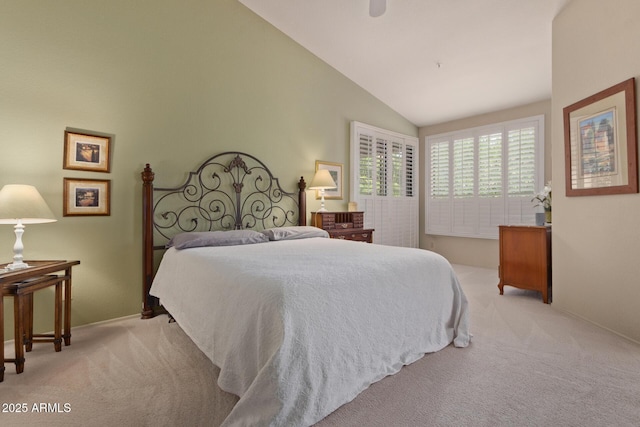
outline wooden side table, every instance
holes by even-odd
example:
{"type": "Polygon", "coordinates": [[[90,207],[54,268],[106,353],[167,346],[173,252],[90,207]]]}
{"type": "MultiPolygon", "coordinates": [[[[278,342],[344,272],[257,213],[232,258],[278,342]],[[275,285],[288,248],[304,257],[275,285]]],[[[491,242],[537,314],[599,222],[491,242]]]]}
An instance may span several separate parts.
{"type": "Polygon", "coordinates": [[[312,212],[312,225],[322,229],[326,230],[331,238],[351,240],[370,243],[373,243],[373,235],[374,229],[364,229],[364,212],[312,212]]]}
{"type": "Polygon", "coordinates": [[[552,269],[551,248],[551,226],[499,226],[499,241],[500,255],[499,276],[500,280],[498,287],[501,295],[503,295],[503,289],[505,285],[516,287],[521,289],[532,290],[540,292],[544,303],[550,303],[552,299],[552,290],[551,273],[552,269]]]}
{"type": "MultiPolygon", "coordinates": [[[[15,359],[4,359],[4,313],[3,298],[0,298],[0,348],[0,360],[2,364],[0,368],[0,381],[4,380],[4,362],[15,362],[17,374],[22,373],[24,369],[24,350],[31,351],[33,342],[53,342],[55,351],[61,351],[61,344],[63,337],[66,346],[70,345],[71,334],[70,329],[71,290],[72,266],[80,264],[80,261],[27,261],[28,268],[12,271],[0,271],[0,284],[2,291],[2,296],[14,296],[14,311],[15,359]],[[55,286],[55,301],[54,334],[33,334],[33,293],[50,286],[55,286]],[[64,333],[62,333],[62,311],[64,311],[64,333]],[[65,296],[64,307],[62,307],[62,298],[63,286],[65,296]],[[62,272],[64,274],[53,274],[62,272]]],[[[2,264],[0,269],[4,268],[6,264],[2,264]]]]}

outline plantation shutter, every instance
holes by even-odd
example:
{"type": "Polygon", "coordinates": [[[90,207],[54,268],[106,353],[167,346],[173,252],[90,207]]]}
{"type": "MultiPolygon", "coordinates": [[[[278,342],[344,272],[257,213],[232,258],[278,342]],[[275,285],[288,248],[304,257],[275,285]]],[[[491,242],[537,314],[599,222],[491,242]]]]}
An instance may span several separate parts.
{"type": "Polygon", "coordinates": [[[415,167],[414,162],[416,158],[414,154],[414,147],[411,145],[406,145],[405,148],[405,179],[406,179],[404,188],[405,188],[407,198],[408,197],[414,197],[414,184],[417,179],[415,172],[415,167]]]}
{"type": "Polygon", "coordinates": [[[525,223],[531,220],[533,214],[531,200],[537,191],[542,188],[543,184],[537,180],[536,142],[537,123],[522,123],[519,127],[507,128],[508,140],[508,166],[507,171],[508,189],[507,220],[509,224],[525,223]]]}
{"type": "Polygon", "coordinates": [[[450,148],[452,141],[446,138],[434,141],[426,148],[430,151],[429,162],[427,168],[429,172],[428,184],[429,214],[427,217],[427,229],[431,230],[432,234],[448,233],[451,229],[451,223],[450,219],[451,215],[450,170],[450,148]]]}
{"type": "Polygon", "coordinates": [[[417,138],[399,134],[357,122],[351,122],[351,157],[352,170],[359,170],[358,176],[351,176],[351,199],[358,203],[358,210],[365,212],[365,228],[374,228],[374,243],[400,246],[417,247],[419,238],[418,172],[417,156],[418,146],[417,138]]]}
{"type": "Polygon", "coordinates": [[[534,211],[531,199],[543,185],[544,116],[537,116],[531,118],[498,124],[487,127],[469,129],[449,134],[426,137],[427,190],[426,195],[426,234],[490,238],[498,238],[498,225],[534,224],[534,211]]]}
{"type": "Polygon", "coordinates": [[[475,142],[473,137],[466,137],[468,138],[454,139],[453,144],[453,229],[463,234],[467,234],[472,233],[476,226],[477,210],[477,205],[474,197],[475,191],[475,142]]]}
{"type": "Polygon", "coordinates": [[[373,192],[373,137],[364,133],[359,135],[359,151],[358,156],[359,160],[358,165],[359,174],[357,179],[359,180],[359,188],[362,195],[371,196],[373,192]]]}
{"type": "Polygon", "coordinates": [[[376,196],[387,196],[388,184],[387,180],[388,174],[388,169],[387,165],[388,161],[387,148],[388,142],[384,139],[380,138],[376,138],[376,196]]]}
{"type": "Polygon", "coordinates": [[[505,211],[503,169],[503,136],[501,131],[489,131],[479,136],[478,141],[478,232],[483,235],[490,235],[503,221],[505,211]]]}

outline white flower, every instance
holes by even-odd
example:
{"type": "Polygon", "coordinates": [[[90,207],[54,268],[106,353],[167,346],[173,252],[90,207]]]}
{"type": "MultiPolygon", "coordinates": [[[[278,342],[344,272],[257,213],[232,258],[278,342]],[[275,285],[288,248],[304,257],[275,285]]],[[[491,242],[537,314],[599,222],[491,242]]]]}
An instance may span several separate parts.
{"type": "Polygon", "coordinates": [[[543,206],[545,210],[551,210],[552,196],[552,192],[551,181],[549,181],[542,191],[536,194],[536,195],[531,201],[537,203],[533,206],[543,206]]]}

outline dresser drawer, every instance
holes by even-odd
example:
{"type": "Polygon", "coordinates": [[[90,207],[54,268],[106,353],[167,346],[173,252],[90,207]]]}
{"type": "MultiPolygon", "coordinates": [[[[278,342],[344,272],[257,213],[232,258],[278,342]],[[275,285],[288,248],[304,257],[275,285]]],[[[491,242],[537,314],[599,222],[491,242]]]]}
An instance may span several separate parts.
{"type": "Polygon", "coordinates": [[[311,219],[311,224],[315,226],[326,230],[337,229],[362,229],[364,222],[364,212],[312,212],[311,219]]]}
{"type": "Polygon", "coordinates": [[[373,229],[355,229],[339,230],[328,230],[329,234],[331,238],[339,239],[343,239],[371,243],[373,242],[373,229]]]}
{"type": "MultiPolygon", "coordinates": [[[[337,223],[333,226],[336,230],[340,230],[358,228],[357,226],[355,228],[353,223],[344,222],[342,223],[337,223]]],[[[359,227],[359,228],[363,228],[361,227],[359,227]]]]}

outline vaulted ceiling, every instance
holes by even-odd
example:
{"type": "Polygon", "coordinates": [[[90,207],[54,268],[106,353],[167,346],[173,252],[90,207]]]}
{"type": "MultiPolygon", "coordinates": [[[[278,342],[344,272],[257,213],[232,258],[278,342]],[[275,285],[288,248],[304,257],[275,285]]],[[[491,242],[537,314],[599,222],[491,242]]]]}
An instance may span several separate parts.
{"type": "Polygon", "coordinates": [[[369,17],[369,0],[238,0],[243,4],[304,47],[399,113],[417,126],[430,125],[551,98],[551,42],[552,20],[569,0],[387,0],[386,12],[380,17],[369,17]]]}

